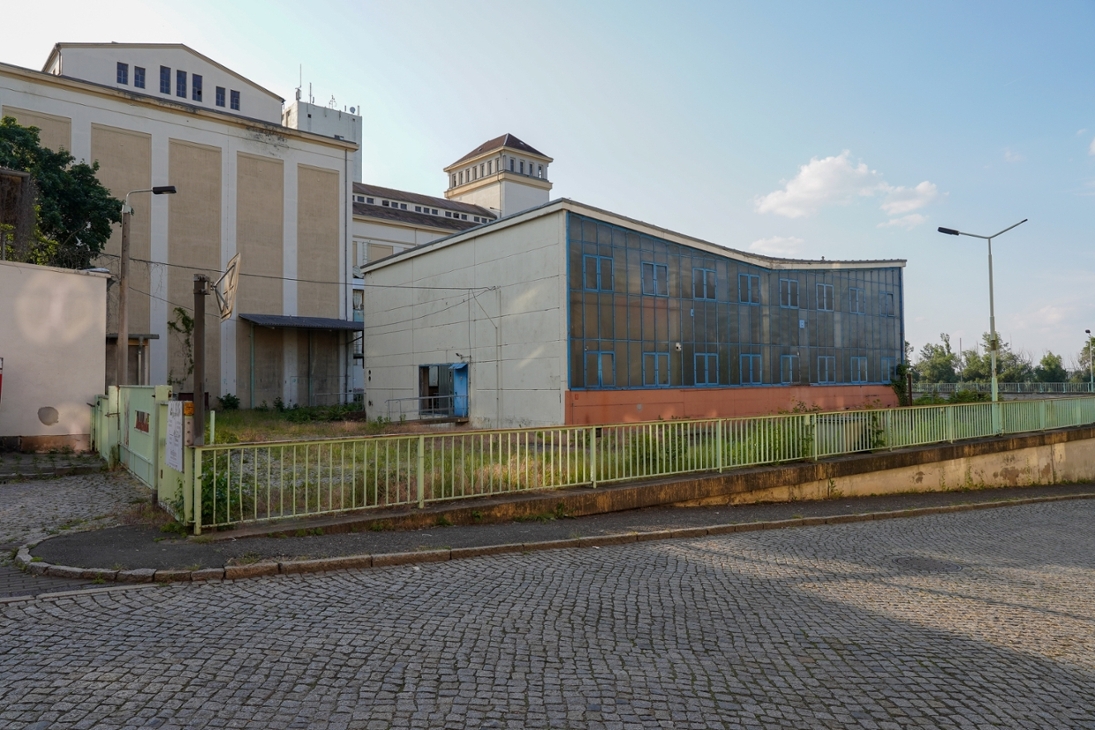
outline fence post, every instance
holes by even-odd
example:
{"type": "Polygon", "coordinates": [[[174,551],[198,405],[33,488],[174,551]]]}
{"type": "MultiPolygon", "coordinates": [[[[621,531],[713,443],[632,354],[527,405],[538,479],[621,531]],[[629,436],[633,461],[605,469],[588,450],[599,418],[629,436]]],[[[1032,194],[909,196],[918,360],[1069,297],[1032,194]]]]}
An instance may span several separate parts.
{"type": "Polygon", "coordinates": [[[588,432],[589,448],[589,456],[590,480],[592,487],[596,488],[597,484],[597,450],[596,446],[597,438],[597,431],[596,427],[591,427],[588,432]]]}
{"type": "Polygon", "coordinates": [[[946,433],[948,442],[953,443],[955,440],[955,410],[956,406],[945,406],[946,418],[946,433]]]}
{"type": "Polygon", "coordinates": [[[202,489],[202,469],[201,452],[200,448],[193,448],[194,464],[191,472],[193,480],[193,497],[192,506],[194,521],[194,535],[201,535],[202,489]]]}
{"type": "Polygon", "coordinates": [[[425,470],[424,435],[418,436],[417,455],[417,496],[419,509],[424,508],[425,500],[425,470]]]}
{"type": "Polygon", "coordinates": [[[723,419],[716,420],[717,458],[717,463],[718,471],[722,473],[724,464],[723,453],[723,419]]]}
{"type": "Polygon", "coordinates": [[[819,440],[820,436],[819,429],[820,428],[817,417],[817,414],[812,414],[808,417],[812,426],[812,460],[816,462],[818,460],[819,448],[819,440]]]}
{"type": "Polygon", "coordinates": [[[1046,411],[1047,403],[1044,399],[1039,402],[1039,422],[1041,431],[1046,431],[1047,416],[1046,411]]]}

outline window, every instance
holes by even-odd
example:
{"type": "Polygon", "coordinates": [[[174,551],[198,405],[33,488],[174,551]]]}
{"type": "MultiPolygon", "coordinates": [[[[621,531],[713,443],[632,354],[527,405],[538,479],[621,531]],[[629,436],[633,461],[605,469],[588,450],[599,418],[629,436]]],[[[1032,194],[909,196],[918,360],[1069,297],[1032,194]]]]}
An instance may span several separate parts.
{"type": "Polygon", "coordinates": [[[369,204],[375,204],[374,202],[374,198],[373,198],[369,197],[371,198],[366,198],[366,202],[369,204]]]}
{"type": "Polygon", "coordinates": [[[512,173],[515,169],[515,161],[512,157],[509,160],[509,168],[512,173]]]}
{"type": "Polygon", "coordinates": [[[897,377],[896,362],[895,358],[883,357],[881,360],[882,375],[884,382],[891,382],[897,377]]]}
{"type": "Polygon", "coordinates": [[[585,354],[585,383],[587,388],[603,388],[615,386],[614,371],[614,352],[588,351],[585,354]]]}
{"type": "Polygon", "coordinates": [[[405,210],[409,209],[408,208],[407,204],[403,203],[399,204],[400,209],[405,210]]]}
{"type": "Polygon", "coordinates": [[[894,301],[894,294],[890,292],[882,292],[880,295],[880,310],[881,316],[887,317],[891,317],[895,316],[894,301]]]}
{"type": "Polygon", "coordinates": [[[653,386],[660,387],[669,385],[669,357],[668,353],[661,353],[645,352],[643,355],[643,382],[644,386],[653,386]]]}
{"type": "Polygon", "coordinates": [[[762,383],[762,368],[761,355],[757,354],[742,354],[740,358],[741,375],[740,380],[741,384],[745,385],[762,383]]]}
{"type": "Polygon", "coordinates": [[[445,217],[452,217],[452,214],[448,211],[445,212],[445,217]]]}
{"type": "Polygon", "coordinates": [[[799,308],[799,281],[792,279],[784,279],[780,278],[780,308],[791,308],[795,309],[799,308]]]}
{"type": "Polygon", "coordinates": [[[818,373],[817,382],[821,384],[830,384],[836,382],[836,368],[834,356],[818,356],[818,373]]]}
{"type": "Polygon", "coordinates": [[[697,353],[695,356],[695,385],[711,385],[718,384],[719,380],[718,375],[718,355],[713,353],[697,353]]]}
{"type": "Polygon", "coordinates": [[[851,367],[851,379],[852,383],[864,383],[868,382],[867,369],[867,357],[850,357],[851,367]]]}
{"type": "Polygon", "coordinates": [[[421,206],[415,206],[415,212],[422,212],[421,206]]]}
{"type": "Polygon", "coordinates": [[[542,179],[544,177],[543,174],[543,169],[542,165],[538,165],[537,168],[537,177],[542,179]]]}
{"type": "Polygon", "coordinates": [[[438,215],[438,210],[436,209],[432,209],[432,215],[438,215]]]}
{"type": "Polygon", "coordinates": [[[833,311],[834,307],[834,286],[820,283],[816,285],[817,301],[817,309],[823,311],[833,311]]]}
{"type": "Polygon", "coordinates": [[[799,382],[799,360],[798,355],[782,355],[780,359],[780,380],[781,384],[794,384],[799,382]]]}
{"type": "Polygon", "coordinates": [[[865,293],[863,289],[853,287],[849,289],[849,312],[859,314],[865,314],[865,293]]]}
{"type": "Polygon", "coordinates": [[[192,100],[199,102],[203,101],[202,97],[203,76],[196,74],[192,74],[192,100]]]}
{"type": "Polygon", "coordinates": [[[700,300],[716,300],[716,273],[714,269],[697,268],[693,268],[693,298],[700,300]]]}
{"type": "Polygon", "coordinates": [[[117,64],[116,80],[118,84],[128,85],[128,71],[129,69],[128,64],[119,62],[117,64]]]}
{"type": "Polygon", "coordinates": [[[134,66],[134,86],[137,88],[146,88],[146,68],[134,66]]]}
{"type": "Polygon", "coordinates": [[[385,200],[382,201],[382,206],[389,207],[390,205],[389,201],[385,200]]]}
{"type": "Polygon", "coordinates": [[[642,290],[643,294],[658,296],[668,296],[668,266],[664,264],[659,264],[648,262],[642,262],[642,290]]]}
{"type": "Polygon", "coordinates": [[[225,107],[226,103],[226,99],[225,88],[217,86],[215,90],[215,102],[216,106],[221,107],[225,107]]]}
{"type": "Polygon", "coordinates": [[[169,67],[161,66],[160,69],[160,92],[164,94],[170,94],[171,88],[171,71],[169,67]]]}
{"type": "Polygon", "coordinates": [[[754,304],[761,304],[760,289],[760,283],[759,276],[753,275],[739,274],[739,300],[741,303],[754,304]]]}
{"type": "Polygon", "coordinates": [[[187,72],[180,70],[176,70],[176,96],[186,99],[187,95],[187,72]]]}
{"type": "Polygon", "coordinates": [[[613,291],[613,258],[591,255],[584,255],[583,259],[584,277],[584,289],[591,291],[613,291]]]}
{"type": "Polygon", "coordinates": [[[240,104],[240,92],[233,90],[230,93],[230,108],[233,110],[239,111],[241,107],[240,104]]]}
{"type": "Polygon", "coordinates": [[[457,178],[455,174],[452,175],[451,186],[449,187],[456,187],[457,185],[457,178]]]}
{"type": "Polygon", "coordinates": [[[520,174],[524,174],[525,172],[525,163],[522,159],[519,164],[520,170],[520,174]]]}
{"type": "Polygon", "coordinates": [[[462,220],[467,220],[467,215],[465,214],[461,214],[461,216],[460,216],[462,220]]]}

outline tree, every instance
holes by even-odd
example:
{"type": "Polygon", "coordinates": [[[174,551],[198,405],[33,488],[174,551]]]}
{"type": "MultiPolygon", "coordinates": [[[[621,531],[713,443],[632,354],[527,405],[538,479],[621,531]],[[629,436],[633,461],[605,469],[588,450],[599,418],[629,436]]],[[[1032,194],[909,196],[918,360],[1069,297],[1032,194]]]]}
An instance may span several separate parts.
{"type": "MultiPolygon", "coordinates": [[[[997,362],[997,376],[999,382],[1031,382],[1034,376],[1034,369],[1026,353],[1012,351],[1008,343],[1000,341],[997,362]]],[[[974,350],[968,350],[963,354],[964,366],[961,373],[961,380],[971,382],[988,382],[991,378],[991,337],[986,332],[983,336],[983,347],[980,354],[974,350]]]]}
{"type": "Polygon", "coordinates": [[[1089,337],[1084,343],[1075,361],[1076,368],[1072,375],[1073,382],[1089,382],[1091,378],[1091,366],[1094,341],[1089,337]]]}
{"type": "Polygon", "coordinates": [[[919,380],[928,383],[948,383],[957,382],[958,378],[959,356],[952,351],[949,334],[940,333],[941,344],[925,344],[919,354],[919,358],[914,367],[919,376],[919,380]]]}
{"type": "Polygon", "coordinates": [[[1068,381],[1068,372],[1063,366],[1062,357],[1047,350],[1039,364],[1034,368],[1033,373],[1036,382],[1049,383],[1056,383],[1068,381]]]}
{"type": "Polygon", "coordinates": [[[112,234],[112,224],[121,222],[121,204],[97,179],[98,164],[75,163],[75,158],[65,150],[53,151],[41,146],[37,128],[20,126],[12,117],[4,117],[0,122],[0,166],[32,174],[38,193],[36,205],[37,227],[30,250],[13,252],[17,257],[25,262],[69,268],[87,268],[100,253],[112,234]]]}

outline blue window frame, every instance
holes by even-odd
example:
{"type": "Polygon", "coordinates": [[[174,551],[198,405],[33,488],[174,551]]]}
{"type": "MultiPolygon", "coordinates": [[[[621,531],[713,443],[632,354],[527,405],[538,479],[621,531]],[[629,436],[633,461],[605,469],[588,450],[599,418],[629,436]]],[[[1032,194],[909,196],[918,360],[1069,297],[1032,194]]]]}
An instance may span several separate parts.
{"type": "Polygon", "coordinates": [[[880,315],[886,317],[891,317],[895,316],[894,299],[894,294],[890,292],[880,292],[880,315]]]}
{"type": "Polygon", "coordinates": [[[593,255],[584,255],[583,260],[583,288],[588,291],[614,291],[613,272],[613,259],[609,257],[593,255]]]}
{"type": "Polygon", "coordinates": [[[231,109],[238,111],[240,110],[240,92],[233,90],[230,94],[230,101],[231,109]]]}
{"type": "Polygon", "coordinates": [[[854,356],[850,358],[851,368],[851,382],[859,384],[868,382],[868,366],[866,357],[858,356],[854,356]]]}
{"type": "Polygon", "coordinates": [[[651,262],[642,262],[642,292],[647,295],[669,297],[668,284],[668,266],[665,264],[659,264],[651,262]]]}
{"type": "Polygon", "coordinates": [[[187,72],[180,70],[176,70],[176,96],[186,99],[187,95],[187,72]]]}
{"type": "Polygon", "coordinates": [[[849,312],[857,314],[865,314],[865,309],[866,299],[864,289],[853,287],[849,289],[849,312]]]}
{"type": "Polygon", "coordinates": [[[160,66],[160,92],[164,94],[171,94],[171,68],[164,66],[160,66]]]}
{"type": "Polygon", "coordinates": [[[203,102],[203,77],[198,74],[193,74],[191,83],[192,91],[192,101],[203,102]]]}
{"type": "Polygon", "coordinates": [[[761,304],[760,288],[760,277],[757,275],[739,274],[739,302],[744,303],[757,305],[761,304]]]}
{"type": "Polygon", "coordinates": [[[781,384],[794,384],[799,382],[799,359],[798,355],[782,355],[780,359],[780,380],[781,384]]]}
{"type": "Polygon", "coordinates": [[[796,309],[799,308],[799,282],[795,279],[786,279],[782,278],[779,280],[780,292],[780,307],[796,309]]]}
{"type": "Polygon", "coordinates": [[[718,384],[719,380],[718,371],[718,355],[714,353],[697,353],[695,356],[695,377],[694,381],[696,385],[711,385],[718,384]]]}
{"type": "Polygon", "coordinates": [[[896,359],[891,357],[883,357],[881,360],[882,376],[884,382],[892,382],[896,377],[896,359]]]}
{"type": "Polygon", "coordinates": [[[763,379],[761,355],[757,354],[741,354],[740,359],[741,376],[740,379],[741,384],[748,385],[761,384],[763,379]]]}
{"type": "Polygon", "coordinates": [[[818,365],[817,382],[820,384],[831,384],[836,383],[836,367],[835,356],[818,356],[818,365]]]}
{"type": "Polygon", "coordinates": [[[693,268],[693,298],[699,300],[716,300],[716,273],[714,269],[700,268],[693,268]]]}
{"type": "Polygon", "coordinates": [[[217,86],[215,90],[215,102],[216,106],[221,107],[225,107],[226,103],[226,91],[224,87],[217,86]]]}
{"type": "Polygon", "coordinates": [[[830,284],[817,283],[816,287],[817,303],[817,309],[821,311],[833,311],[835,302],[834,295],[834,286],[830,284]]]}
{"type": "Polygon", "coordinates": [[[146,87],[146,68],[134,66],[134,86],[142,89],[146,87]]]}
{"type": "Polygon", "coordinates": [[[643,382],[644,386],[665,387],[669,385],[669,371],[670,365],[668,353],[643,352],[643,382]]]}
{"type": "Polygon", "coordinates": [[[128,85],[128,73],[129,67],[127,63],[118,62],[117,65],[116,79],[118,84],[128,85]]]}
{"type": "Polygon", "coordinates": [[[586,351],[585,356],[585,384],[587,388],[610,388],[615,386],[615,372],[614,353],[602,351],[586,351]]]}

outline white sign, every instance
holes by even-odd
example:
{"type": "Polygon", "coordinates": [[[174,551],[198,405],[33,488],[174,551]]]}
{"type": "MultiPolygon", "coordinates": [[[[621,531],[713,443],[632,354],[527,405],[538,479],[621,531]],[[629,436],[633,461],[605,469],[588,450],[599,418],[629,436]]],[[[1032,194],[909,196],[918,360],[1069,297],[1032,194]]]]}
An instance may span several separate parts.
{"type": "Polygon", "coordinates": [[[169,401],[166,435],[166,464],[171,468],[180,472],[184,471],[183,448],[184,444],[184,417],[182,401],[169,401]]]}

